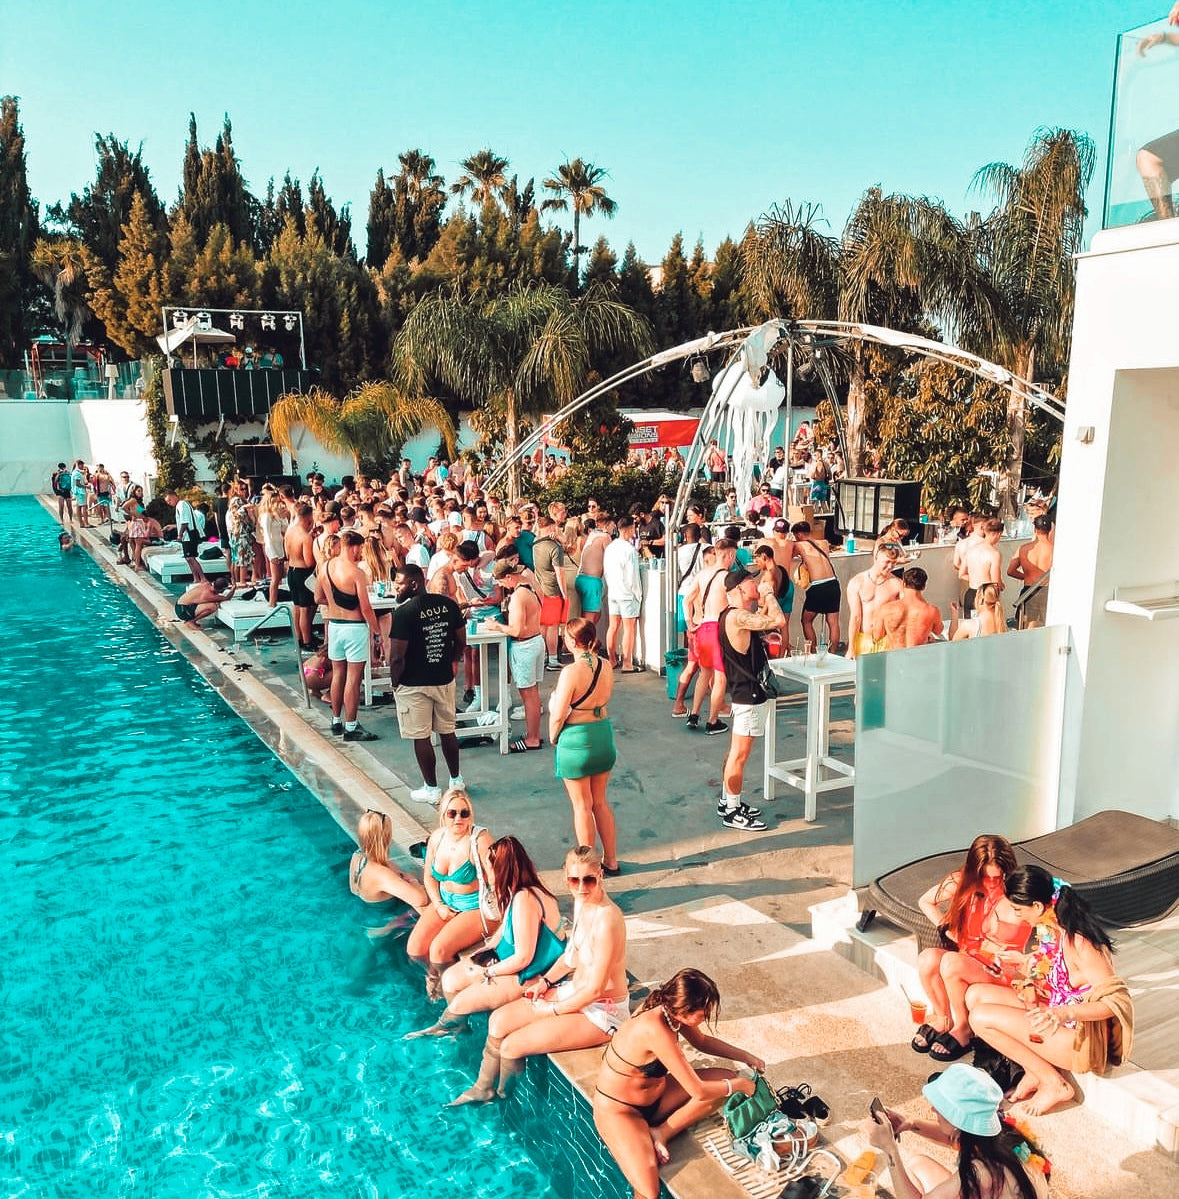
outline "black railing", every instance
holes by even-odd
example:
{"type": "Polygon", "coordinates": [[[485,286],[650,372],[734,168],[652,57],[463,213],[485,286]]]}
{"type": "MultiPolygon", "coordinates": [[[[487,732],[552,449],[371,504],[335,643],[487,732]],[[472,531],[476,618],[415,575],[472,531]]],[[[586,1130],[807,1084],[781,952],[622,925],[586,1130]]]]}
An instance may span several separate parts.
{"type": "Polygon", "coordinates": [[[166,403],[169,413],[181,417],[216,420],[222,416],[266,418],[275,399],[286,392],[305,393],[316,378],[317,372],[298,370],[258,370],[169,368],[162,373],[166,403]]]}

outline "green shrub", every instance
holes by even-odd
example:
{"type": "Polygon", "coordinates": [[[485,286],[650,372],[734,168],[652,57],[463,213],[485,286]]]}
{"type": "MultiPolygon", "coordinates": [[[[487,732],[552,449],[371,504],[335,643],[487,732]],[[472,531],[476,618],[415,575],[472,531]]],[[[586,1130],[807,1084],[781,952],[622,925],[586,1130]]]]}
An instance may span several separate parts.
{"type": "MultiPolygon", "coordinates": [[[[595,463],[573,463],[562,476],[546,488],[538,488],[534,479],[531,487],[526,486],[535,502],[543,506],[555,501],[563,502],[572,514],[584,514],[589,497],[596,498],[600,505],[614,517],[629,511],[632,505],[639,503],[648,508],[662,493],[673,498],[679,485],[679,473],[651,472],[631,468],[615,469],[595,463]]],[[[709,497],[708,485],[703,482],[693,489],[693,498],[707,504],[709,497]]]]}

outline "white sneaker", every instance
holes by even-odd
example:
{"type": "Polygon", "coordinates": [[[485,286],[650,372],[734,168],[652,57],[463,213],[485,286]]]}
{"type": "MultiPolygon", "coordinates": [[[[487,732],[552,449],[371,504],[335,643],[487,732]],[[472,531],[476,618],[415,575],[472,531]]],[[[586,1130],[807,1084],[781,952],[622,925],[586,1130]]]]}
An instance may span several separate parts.
{"type": "Polygon", "coordinates": [[[525,716],[525,710],[522,704],[512,708],[509,713],[509,719],[514,720],[522,720],[525,716]]]}
{"type": "Polygon", "coordinates": [[[474,689],[475,694],[473,700],[463,709],[468,712],[478,711],[482,704],[482,699],[479,687],[474,689]]]}
{"type": "Polygon", "coordinates": [[[452,789],[465,790],[466,786],[464,778],[461,773],[457,776],[450,777],[448,781],[448,789],[452,789]]]}
{"type": "Polygon", "coordinates": [[[435,806],[439,803],[442,793],[440,787],[423,784],[421,787],[410,791],[410,796],[413,800],[435,806]]]}

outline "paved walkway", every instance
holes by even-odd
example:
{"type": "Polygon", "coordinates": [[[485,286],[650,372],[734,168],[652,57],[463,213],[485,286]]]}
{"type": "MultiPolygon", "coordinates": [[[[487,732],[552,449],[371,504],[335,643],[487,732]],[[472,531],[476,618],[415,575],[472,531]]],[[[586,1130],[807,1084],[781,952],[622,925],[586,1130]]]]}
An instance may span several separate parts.
{"type": "MultiPolygon", "coordinates": [[[[714,813],[728,737],[692,733],[670,718],[664,680],[648,674],[618,678],[611,708],[620,752],[609,793],[618,818],[623,876],[609,887],[628,917],[630,968],[641,984],[655,983],[687,964],[707,970],[721,986],[723,1035],[760,1048],[774,1085],[809,1081],[834,1109],[825,1140],[848,1160],[865,1147],[861,1124],[873,1094],[910,1112],[924,1112],[919,1090],[929,1066],[907,1048],[911,1032],[906,1008],[884,984],[810,941],[809,906],[846,894],[851,873],[852,790],[821,795],[816,823],[802,821],[802,796],[787,789],[765,808],[769,832],[739,833],[724,828],[714,813]]],[[[220,688],[254,725],[350,828],[361,809],[381,802],[396,816],[397,839],[404,846],[433,827],[435,810],[409,800],[408,789],[419,782],[410,746],[399,740],[391,708],[367,709],[361,719],[382,739],[367,746],[345,744],[328,736],[327,705],[304,708],[289,639],[234,646],[218,633],[191,633],[170,620],[170,602],[155,582],[112,565],[112,555],[98,548],[103,565],[158,618],[166,635],[189,648],[198,667],[220,688]]],[[[552,777],[552,750],[505,757],[489,746],[463,754],[463,770],[480,820],[496,834],[515,833],[526,843],[556,894],[564,894],[560,859],[573,840],[569,806],[560,783],[552,777]]],[[[1065,1198],[1175,1194],[1179,1169],[1159,1152],[1123,1147],[1122,1138],[1082,1106],[1039,1121],[1037,1128],[1057,1167],[1053,1194],[1065,1198]]],[[[734,1182],[690,1140],[680,1139],[664,1178],[679,1197],[737,1195],[734,1182]]],[[[853,735],[851,700],[834,704],[832,738],[833,752],[850,757],[853,735]]],[[[804,744],[805,705],[802,697],[781,716],[779,738],[804,744]]],[[[755,751],[745,794],[759,803],[760,753],[755,751]]],[[[576,1078],[594,1068],[595,1053],[565,1064],[576,1078]]]]}

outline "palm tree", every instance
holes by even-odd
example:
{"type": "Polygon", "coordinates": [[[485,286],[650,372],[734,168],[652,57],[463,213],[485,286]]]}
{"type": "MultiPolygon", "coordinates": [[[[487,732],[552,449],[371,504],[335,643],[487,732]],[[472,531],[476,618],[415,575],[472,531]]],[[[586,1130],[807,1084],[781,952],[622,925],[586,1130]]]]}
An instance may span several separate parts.
{"type": "MultiPolygon", "coordinates": [[[[546,401],[559,408],[581,393],[596,355],[627,350],[640,357],[650,352],[651,334],[647,321],[597,287],[574,299],[564,288],[547,284],[519,285],[485,302],[464,296],[455,289],[443,289],[422,299],[412,310],[393,346],[394,367],[408,395],[422,395],[436,379],[470,409],[502,404],[505,415],[504,450],[509,453],[517,447],[520,410],[534,411],[546,401]]],[[[509,474],[509,492],[513,499],[519,495],[519,472],[515,464],[509,474]]]]}
{"type": "MultiPolygon", "coordinates": [[[[829,319],[877,324],[912,332],[927,332],[927,321],[933,318],[946,327],[967,327],[993,308],[985,276],[974,256],[971,233],[936,201],[899,195],[884,195],[878,187],[865,192],[839,240],[816,227],[822,219],[817,206],[775,206],[751,227],[742,243],[742,271],[763,317],[784,316],[795,319],[829,319]]],[[[860,343],[852,343],[843,355],[847,378],[849,474],[859,474],[865,453],[865,403],[868,374],[867,355],[860,343]]]]}
{"type": "Polygon", "coordinates": [[[572,247],[574,263],[574,287],[580,283],[580,256],[585,247],[580,244],[580,220],[583,215],[588,218],[598,212],[611,219],[617,210],[617,202],[608,196],[600,182],[608,176],[608,171],[578,157],[559,166],[554,177],[543,180],[544,190],[553,192],[554,196],[542,202],[541,210],[567,211],[572,205],[573,220],[572,247]]]}
{"type": "Polygon", "coordinates": [[[507,181],[506,173],[509,163],[507,159],[496,154],[488,147],[463,160],[460,165],[464,173],[450,185],[451,193],[463,198],[469,191],[481,207],[489,201],[497,198],[507,181]]]}
{"type": "Polygon", "coordinates": [[[31,261],[33,273],[44,283],[52,289],[55,314],[62,327],[66,349],[65,396],[68,401],[73,398],[73,351],[79,340],[85,320],[91,314],[86,302],[85,252],[80,242],[70,239],[52,241],[42,238],[34,246],[31,261]]]}
{"type": "Polygon", "coordinates": [[[453,458],[456,446],[456,433],[452,420],[441,403],[430,397],[407,397],[389,382],[365,382],[342,400],[315,386],[306,393],[285,393],[274,402],[269,415],[269,429],[274,442],[297,457],[296,432],[303,427],[327,450],[352,456],[354,475],[360,475],[362,458],[372,462],[398,451],[405,441],[431,425],[439,430],[453,458]]]}
{"type": "MultiPolygon", "coordinates": [[[[1034,383],[1037,368],[1046,361],[1061,367],[1066,362],[1075,288],[1074,256],[1081,248],[1085,214],[1084,195],[1095,168],[1095,147],[1089,136],[1068,129],[1037,129],[1019,167],[997,161],[984,167],[975,175],[974,186],[997,197],[997,208],[979,225],[979,257],[1000,302],[963,343],[1004,366],[1018,379],[1034,383]]],[[[1001,516],[1010,517],[1016,513],[1022,473],[1026,428],[1025,404],[1013,387],[1009,394],[1006,422],[1008,456],[999,484],[1001,516]]]]}

